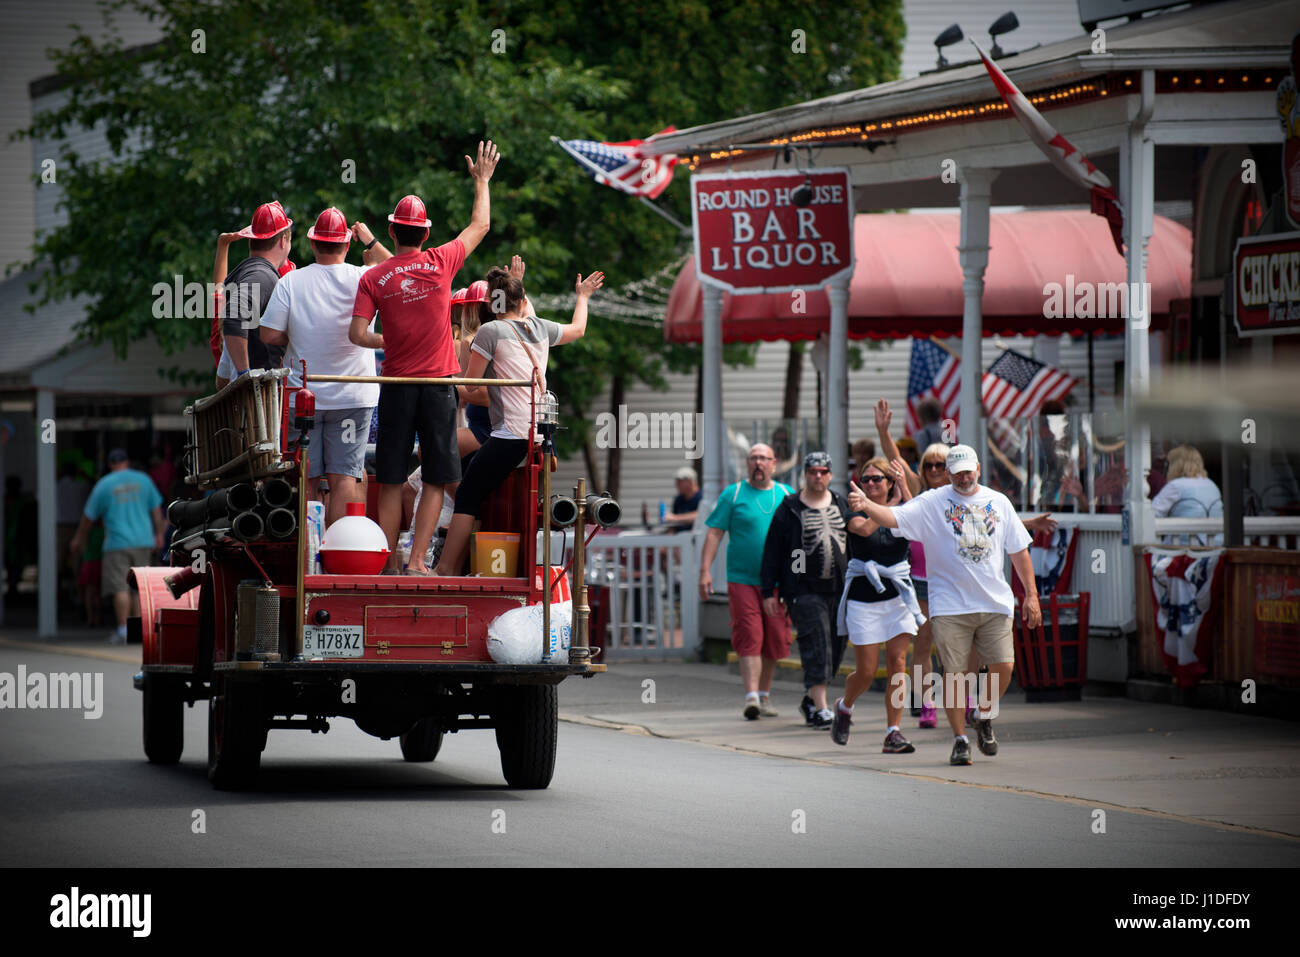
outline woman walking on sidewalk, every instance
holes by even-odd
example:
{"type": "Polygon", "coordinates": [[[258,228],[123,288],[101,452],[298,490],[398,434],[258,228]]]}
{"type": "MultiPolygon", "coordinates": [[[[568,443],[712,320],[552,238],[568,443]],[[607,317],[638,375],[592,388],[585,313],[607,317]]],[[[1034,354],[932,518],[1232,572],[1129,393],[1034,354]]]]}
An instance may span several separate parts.
{"type": "MultiPolygon", "coordinates": [[[[841,631],[846,627],[855,654],[855,670],[846,680],[845,695],[836,702],[831,729],[832,740],[839,745],[847,745],[855,700],[872,684],[877,667],[880,645],[884,645],[889,680],[886,695],[887,730],[882,749],[882,753],[910,753],[915,750],[899,728],[906,689],[906,661],[908,646],[925,619],[919,608],[910,575],[908,539],[898,538],[858,511],[848,523],[849,563],[838,615],[841,631]]],[[[872,458],[859,471],[859,479],[867,497],[876,504],[893,506],[912,499],[901,462],[888,463],[884,458],[872,458]]]]}

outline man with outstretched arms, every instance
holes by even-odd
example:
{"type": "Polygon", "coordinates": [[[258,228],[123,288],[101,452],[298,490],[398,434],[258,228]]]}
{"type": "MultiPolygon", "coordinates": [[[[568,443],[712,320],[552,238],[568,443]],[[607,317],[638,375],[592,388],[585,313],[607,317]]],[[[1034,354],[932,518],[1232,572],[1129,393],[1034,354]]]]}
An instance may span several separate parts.
{"type": "MultiPolygon", "coordinates": [[[[991,757],[999,751],[991,723],[997,700],[1006,690],[1014,667],[1013,633],[1014,595],[1003,574],[1003,556],[1007,554],[1026,591],[1021,613],[1031,629],[1041,625],[1041,611],[1028,547],[1032,539],[1006,496],[979,484],[980,466],[974,449],[957,444],[947,452],[946,465],[951,484],[926,491],[905,504],[892,507],[877,505],[854,484],[849,501],[852,508],[899,537],[921,542],[925,549],[933,637],[948,676],[964,672],[972,645],[989,668],[990,691],[973,714],[980,751],[991,757]]],[[[971,765],[971,753],[965,731],[965,690],[959,681],[952,690],[945,681],[944,707],[955,738],[950,764],[971,765]]]]}

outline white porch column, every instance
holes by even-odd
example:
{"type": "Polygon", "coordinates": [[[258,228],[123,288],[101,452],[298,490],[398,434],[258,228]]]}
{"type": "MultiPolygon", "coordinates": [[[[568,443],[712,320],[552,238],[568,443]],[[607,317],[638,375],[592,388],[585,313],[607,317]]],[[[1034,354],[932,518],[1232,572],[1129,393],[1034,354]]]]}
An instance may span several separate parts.
{"type": "Polygon", "coordinates": [[[1128,474],[1127,508],[1131,544],[1154,543],[1154,515],[1146,495],[1146,476],[1151,464],[1150,429],[1137,423],[1135,404],[1150,391],[1150,294],[1147,278],[1148,243],[1153,230],[1153,191],[1154,143],[1145,137],[1145,125],[1152,112],[1154,96],[1154,73],[1146,69],[1141,76],[1141,96],[1138,113],[1131,125],[1121,155],[1121,197],[1125,213],[1125,233],[1129,315],[1125,335],[1126,386],[1124,390],[1124,409],[1128,430],[1126,446],[1126,466],[1128,474]],[[1134,302],[1133,290],[1140,290],[1140,302],[1134,302]]]}
{"type": "Polygon", "coordinates": [[[836,477],[836,485],[842,493],[847,495],[848,470],[847,449],[848,445],[847,310],[849,295],[848,278],[828,286],[828,295],[831,309],[829,332],[829,357],[827,383],[826,426],[827,450],[831,457],[832,475],[836,477]]]}
{"type": "Polygon", "coordinates": [[[960,208],[961,219],[959,252],[963,279],[963,317],[959,436],[962,443],[968,444],[983,456],[981,383],[982,375],[981,345],[982,341],[982,297],[989,250],[989,213],[991,184],[996,174],[996,170],[980,169],[963,169],[961,175],[960,208]]]}
{"type": "Polygon", "coordinates": [[[701,483],[702,495],[699,511],[702,520],[717,501],[721,486],[724,456],[724,437],[721,380],[722,362],[721,312],[722,302],[722,290],[708,284],[702,284],[703,304],[702,331],[702,357],[703,447],[701,483]]]}
{"type": "Polygon", "coordinates": [[[48,388],[37,391],[36,416],[36,480],[38,492],[38,635],[42,638],[53,638],[57,635],[58,565],[56,527],[56,442],[45,440],[48,434],[51,439],[58,437],[49,433],[46,423],[53,423],[55,416],[54,394],[48,388]]]}
{"type": "MultiPolygon", "coordinates": [[[[702,325],[702,356],[703,448],[701,484],[702,495],[697,514],[695,528],[701,531],[721,492],[727,441],[722,400],[721,376],[722,372],[722,289],[702,283],[703,308],[702,325]]],[[[711,568],[715,591],[726,591],[726,550],[728,542],[724,537],[711,568]]]]}

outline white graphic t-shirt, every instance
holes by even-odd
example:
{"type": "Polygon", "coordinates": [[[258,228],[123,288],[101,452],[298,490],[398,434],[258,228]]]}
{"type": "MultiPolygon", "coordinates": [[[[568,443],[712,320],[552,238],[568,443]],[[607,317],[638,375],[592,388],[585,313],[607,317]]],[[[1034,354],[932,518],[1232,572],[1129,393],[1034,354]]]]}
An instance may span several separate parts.
{"type": "Polygon", "coordinates": [[[929,585],[929,608],[931,616],[976,613],[1014,614],[1014,596],[1003,570],[1005,555],[1025,550],[1033,540],[1005,495],[981,485],[969,496],[963,496],[950,486],[926,491],[905,504],[892,508],[899,527],[890,531],[896,536],[921,542],[925,550],[926,572],[929,585]]]}

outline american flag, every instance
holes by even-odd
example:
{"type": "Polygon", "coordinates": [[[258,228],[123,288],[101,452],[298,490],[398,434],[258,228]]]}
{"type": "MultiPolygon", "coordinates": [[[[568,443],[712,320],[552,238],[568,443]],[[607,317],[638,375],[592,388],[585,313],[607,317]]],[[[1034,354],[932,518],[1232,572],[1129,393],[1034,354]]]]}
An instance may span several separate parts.
{"type": "Polygon", "coordinates": [[[1036,415],[1044,402],[1064,397],[1079,382],[1062,370],[1045,364],[1011,350],[1005,350],[982,377],[982,395],[985,412],[991,418],[1016,418],[1036,415]]]}
{"type": "Polygon", "coordinates": [[[958,419],[960,392],[959,360],[944,349],[931,341],[913,339],[908,384],[906,428],[909,433],[916,433],[923,425],[918,412],[920,403],[928,397],[936,397],[942,406],[942,418],[958,419]]]}
{"type": "MultiPolygon", "coordinates": [[[[644,156],[639,149],[647,141],[636,140],[614,143],[580,140],[563,141],[552,135],[551,140],[567,152],[598,182],[631,194],[654,199],[664,191],[671,181],[677,159],[676,155],[644,156]]],[[[651,137],[674,131],[674,127],[670,126],[651,137]]]]}
{"type": "Polygon", "coordinates": [[[971,43],[975,46],[997,91],[1033,142],[1054,166],[1075,183],[1089,190],[1092,212],[1107,220],[1116,250],[1123,257],[1123,211],[1106,175],[1098,169],[1072,144],[1056,131],[1006,75],[972,39],[971,43]]]}

